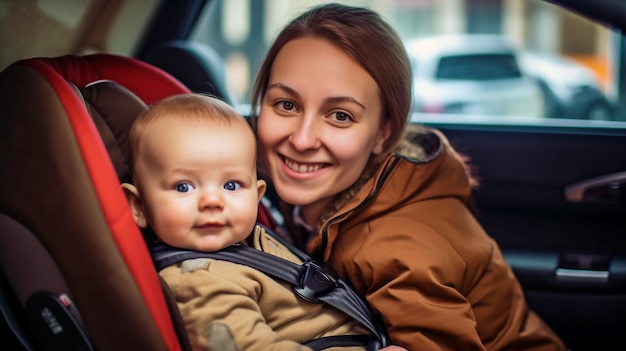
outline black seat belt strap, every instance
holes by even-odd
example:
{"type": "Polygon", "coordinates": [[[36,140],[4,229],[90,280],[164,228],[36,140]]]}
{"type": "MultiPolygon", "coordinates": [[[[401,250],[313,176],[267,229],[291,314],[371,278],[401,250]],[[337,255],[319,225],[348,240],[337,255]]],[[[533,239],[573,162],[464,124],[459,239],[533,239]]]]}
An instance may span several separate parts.
{"type": "Polygon", "coordinates": [[[330,336],[318,338],[305,343],[305,345],[315,350],[324,350],[331,347],[345,347],[367,345],[369,340],[369,336],[365,335],[341,335],[339,336],[330,336]]]}

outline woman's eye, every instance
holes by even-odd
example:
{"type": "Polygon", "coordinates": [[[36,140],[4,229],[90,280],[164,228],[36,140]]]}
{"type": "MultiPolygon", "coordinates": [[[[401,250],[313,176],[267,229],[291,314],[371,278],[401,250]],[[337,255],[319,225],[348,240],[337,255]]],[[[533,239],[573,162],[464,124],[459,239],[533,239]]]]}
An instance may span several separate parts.
{"type": "Polygon", "coordinates": [[[284,110],[289,111],[290,111],[294,110],[295,106],[296,105],[292,102],[283,100],[278,103],[278,107],[279,107],[284,110]]]}
{"type": "Polygon", "coordinates": [[[241,186],[238,182],[234,181],[229,181],[224,184],[224,189],[227,190],[231,191],[235,191],[241,188],[241,186]]]}
{"type": "Polygon", "coordinates": [[[348,114],[341,112],[336,112],[335,114],[335,118],[339,121],[345,121],[350,119],[350,116],[348,114]]]}
{"type": "Polygon", "coordinates": [[[345,112],[339,111],[335,111],[337,112],[333,112],[331,116],[333,120],[334,121],[338,123],[343,124],[349,123],[354,121],[354,118],[349,114],[345,112]]]}
{"type": "Polygon", "coordinates": [[[191,191],[193,188],[191,184],[187,183],[180,183],[175,186],[175,190],[178,192],[182,192],[183,193],[191,191]]]}

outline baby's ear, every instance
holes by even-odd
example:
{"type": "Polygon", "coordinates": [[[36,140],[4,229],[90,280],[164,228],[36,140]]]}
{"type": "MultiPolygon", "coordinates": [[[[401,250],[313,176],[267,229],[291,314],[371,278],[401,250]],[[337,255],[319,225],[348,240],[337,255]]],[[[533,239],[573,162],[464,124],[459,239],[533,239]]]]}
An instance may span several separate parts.
{"type": "Polygon", "coordinates": [[[141,198],[137,189],[135,186],[129,183],[123,183],[121,186],[124,192],[130,207],[133,216],[137,225],[142,228],[147,228],[148,224],[143,212],[143,206],[141,198]]]}
{"type": "Polygon", "coordinates": [[[265,193],[267,187],[267,183],[262,179],[258,179],[257,181],[258,195],[259,202],[265,193]]]}

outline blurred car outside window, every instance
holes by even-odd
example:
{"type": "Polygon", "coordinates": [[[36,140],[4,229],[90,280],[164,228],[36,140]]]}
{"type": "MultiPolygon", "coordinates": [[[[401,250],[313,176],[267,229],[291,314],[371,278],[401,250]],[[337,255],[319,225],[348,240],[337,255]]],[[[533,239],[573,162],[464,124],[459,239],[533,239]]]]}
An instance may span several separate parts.
{"type": "Polygon", "coordinates": [[[539,86],[534,79],[527,76],[521,71],[514,49],[503,36],[486,34],[462,34],[433,36],[405,41],[405,45],[413,63],[414,85],[413,92],[414,96],[413,107],[416,113],[457,114],[467,115],[533,117],[537,118],[545,116],[544,100],[539,86]]]}
{"type": "Polygon", "coordinates": [[[534,78],[542,90],[546,109],[546,117],[559,118],[602,120],[611,120],[614,113],[614,107],[602,90],[601,82],[591,69],[576,61],[559,55],[542,53],[524,50],[518,55],[521,66],[525,73],[534,78]]]}

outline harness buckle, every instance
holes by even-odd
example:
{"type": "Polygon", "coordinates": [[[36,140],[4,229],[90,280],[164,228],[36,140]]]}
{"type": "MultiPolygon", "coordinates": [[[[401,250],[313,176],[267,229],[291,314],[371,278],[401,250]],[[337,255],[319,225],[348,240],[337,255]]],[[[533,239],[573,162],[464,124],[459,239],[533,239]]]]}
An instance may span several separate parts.
{"type": "Polygon", "coordinates": [[[318,297],[324,295],[338,286],[337,280],[331,272],[326,268],[312,261],[307,261],[302,264],[304,271],[301,276],[300,281],[300,286],[294,286],[294,292],[305,300],[312,303],[323,303],[318,297]]]}

